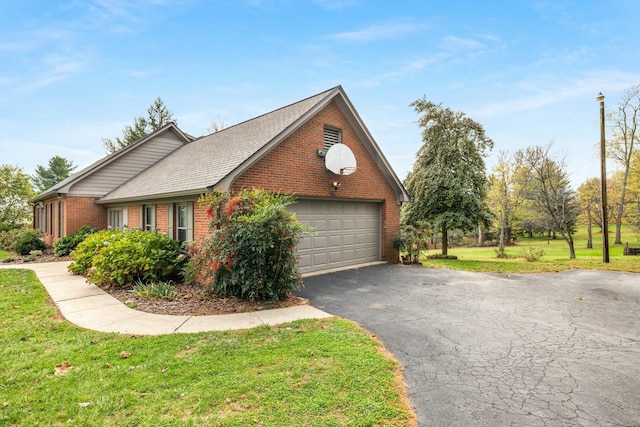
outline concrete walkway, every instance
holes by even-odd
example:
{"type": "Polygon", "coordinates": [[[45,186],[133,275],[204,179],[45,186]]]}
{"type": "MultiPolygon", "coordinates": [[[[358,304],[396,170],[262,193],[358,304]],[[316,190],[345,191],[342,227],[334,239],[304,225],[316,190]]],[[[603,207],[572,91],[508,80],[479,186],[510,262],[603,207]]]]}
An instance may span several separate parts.
{"type": "Polygon", "coordinates": [[[87,283],[85,277],[72,275],[67,269],[68,262],[0,265],[0,269],[7,268],[32,269],[64,317],[72,323],[81,327],[97,331],[141,335],[158,335],[176,333],[194,333],[198,332],[246,329],[266,325],[274,325],[301,319],[314,319],[332,317],[331,315],[308,305],[244,313],[201,316],[178,316],[153,314],[131,309],[98,287],[87,283]]]}

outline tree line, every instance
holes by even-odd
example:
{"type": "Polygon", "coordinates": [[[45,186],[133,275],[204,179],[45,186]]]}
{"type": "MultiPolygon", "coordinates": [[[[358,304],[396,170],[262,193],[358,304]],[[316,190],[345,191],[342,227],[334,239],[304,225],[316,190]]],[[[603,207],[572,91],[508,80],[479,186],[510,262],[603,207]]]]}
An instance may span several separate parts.
{"type": "MultiPolygon", "coordinates": [[[[401,218],[403,231],[409,230],[415,240],[439,233],[442,237],[442,256],[448,256],[448,233],[453,230],[477,233],[481,244],[483,230],[496,230],[499,248],[503,251],[506,245],[511,244],[519,233],[532,237],[536,233],[546,233],[555,238],[559,235],[567,244],[570,258],[575,258],[574,237],[578,223],[587,224],[590,248],[592,244],[592,226],[602,226],[602,212],[600,200],[600,179],[591,177],[576,190],[571,187],[565,155],[554,152],[552,144],[526,147],[513,153],[500,151],[496,165],[490,173],[486,173],[485,159],[494,145],[481,125],[465,115],[429,101],[424,97],[410,104],[419,116],[418,124],[422,129],[423,146],[418,150],[413,168],[404,182],[412,200],[403,207],[401,218]]],[[[637,125],[640,118],[640,86],[636,85],[624,92],[615,108],[606,113],[612,136],[607,142],[607,155],[619,168],[607,177],[608,219],[616,225],[615,244],[621,244],[621,229],[624,224],[632,225],[640,234],[640,154],[636,149],[638,145],[637,125]]]]}

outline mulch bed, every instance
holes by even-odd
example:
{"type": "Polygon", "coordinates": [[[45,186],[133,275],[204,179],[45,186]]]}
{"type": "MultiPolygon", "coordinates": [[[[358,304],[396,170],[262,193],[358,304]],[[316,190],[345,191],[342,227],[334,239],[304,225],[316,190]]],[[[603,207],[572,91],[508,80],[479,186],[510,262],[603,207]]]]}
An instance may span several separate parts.
{"type": "Polygon", "coordinates": [[[279,308],[308,304],[308,300],[292,295],[281,301],[249,301],[234,297],[224,297],[208,294],[202,286],[193,285],[177,284],[178,296],[173,300],[157,298],[142,298],[135,295],[130,290],[112,287],[104,290],[130,307],[145,312],[172,315],[210,315],[239,313],[257,311],[268,309],[279,308]]]}
{"type": "MultiPolygon", "coordinates": [[[[124,288],[111,287],[102,289],[128,306],[137,310],[151,313],[171,315],[211,315],[241,313],[309,304],[308,300],[291,294],[281,301],[249,301],[233,297],[222,297],[208,293],[204,287],[196,285],[175,284],[178,294],[176,298],[172,300],[159,298],[142,298],[135,295],[131,292],[132,287],[124,288]]],[[[57,257],[48,250],[43,255],[35,258],[27,256],[23,257],[11,252],[11,261],[6,264],[25,264],[29,263],[62,261],[69,260],[69,257],[57,257]]]]}

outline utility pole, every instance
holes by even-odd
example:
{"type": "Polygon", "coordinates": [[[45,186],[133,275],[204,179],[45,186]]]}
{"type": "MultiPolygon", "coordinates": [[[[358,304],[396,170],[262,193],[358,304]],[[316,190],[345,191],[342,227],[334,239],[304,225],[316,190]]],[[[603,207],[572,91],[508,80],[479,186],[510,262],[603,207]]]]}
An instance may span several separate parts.
{"type": "Polygon", "coordinates": [[[600,145],[601,167],[601,188],[602,220],[603,257],[603,263],[609,263],[609,252],[608,229],[607,198],[606,169],[605,133],[605,112],[604,101],[605,97],[601,92],[596,96],[596,100],[599,102],[600,108],[600,145]]]}

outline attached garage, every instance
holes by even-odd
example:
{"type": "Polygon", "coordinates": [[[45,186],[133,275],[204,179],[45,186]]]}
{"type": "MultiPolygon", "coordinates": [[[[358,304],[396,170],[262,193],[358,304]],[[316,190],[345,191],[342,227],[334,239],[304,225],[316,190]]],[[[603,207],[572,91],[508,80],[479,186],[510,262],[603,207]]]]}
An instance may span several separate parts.
{"type": "Polygon", "coordinates": [[[290,207],[302,223],[311,227],[313,231],[311,235],[303,238],[298,246],[299,264],[300,270],[304,273],[360,264],[380,260],[380,217],[381,203],[377,202],[322,200],[303,199],[290,207]]]}

